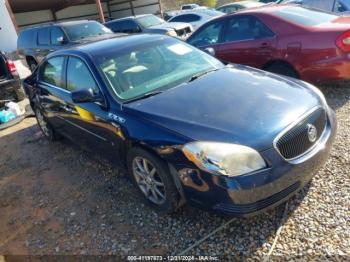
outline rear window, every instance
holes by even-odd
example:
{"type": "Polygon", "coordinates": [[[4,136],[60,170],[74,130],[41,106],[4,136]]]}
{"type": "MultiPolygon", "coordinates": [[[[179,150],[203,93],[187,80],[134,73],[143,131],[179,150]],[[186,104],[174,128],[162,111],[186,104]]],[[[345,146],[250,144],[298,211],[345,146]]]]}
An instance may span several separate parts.
{"type": "Polygon", "coordinates": [[[310,9],[298,7],[289,7],[276,11],[274,14],[283,19],[299,25],[306,26],[315,26],[335,20],[339,16],[332,14],[310,9]]]}

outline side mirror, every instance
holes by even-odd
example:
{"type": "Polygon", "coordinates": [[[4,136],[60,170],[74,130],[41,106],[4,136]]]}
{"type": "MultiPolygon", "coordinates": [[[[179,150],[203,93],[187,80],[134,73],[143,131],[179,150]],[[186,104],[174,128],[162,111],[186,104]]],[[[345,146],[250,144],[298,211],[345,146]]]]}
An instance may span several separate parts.
{"type": "Polygon", "coordinates": [[[65,40],[63,36],[61,36],[57,38],[57,42],[61,45],[64,45],[65,44],[65,40]]]}
{"type": "Polygon", "coordinates": [[[82,90],[73,91],[71,95],[73,103],[78,103],[97,102],[103,102],[102,96],[94,94],[93,90],[91,89],[80,89],[82,90]]]}
{"type": "Polygon", "coordinates": [[[204,51],[209,54],[213,56],[215,56],[216,53],[215,52],[214,48],[208,47],[209,48],[205,48],[204,51]]]}

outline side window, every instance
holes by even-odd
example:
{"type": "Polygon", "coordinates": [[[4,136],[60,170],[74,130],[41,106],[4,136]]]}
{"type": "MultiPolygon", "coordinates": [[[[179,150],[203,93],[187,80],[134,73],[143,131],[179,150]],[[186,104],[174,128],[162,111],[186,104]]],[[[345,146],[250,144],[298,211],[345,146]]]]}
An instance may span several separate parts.
{"type": "Polygon", "coordinates": [[[335,8],[334,7],[334,12],[336,12],[340,13],[349,11],[343,3],[339,1],[336,1],[335,8]]]}
{"type": "Polygon", "coordinates": [[[176,17],[171,21],[174,22],[184,22],[188,23],[198,21],[202,18],[201,17],[197,15],[192,14],[188,14],[186,15],[181,15],[177,17],[176,17]]]}
{"type": "Polygon", "coordinates": [[[113,22],[115,23],[111,23],[106,26],[108,27],[114,32],[119,32],[123,31],[121,29],[121,23],[123,22],[113,22]]]}
{"type": "Polygon", "coordinates": [[[51,44],[56,45],[62,45],[64,40],[64,34],[62,30],[58,27],[52,27],[51,30],[51,44]]]}
{"type": "Polygon", "coordinates": [[[45,62],[40,72],[40,74],[39,79],[42,81],[55,86],[63,88],[64,86],[62,81],[63,71],[64,61],[64,57],[55,57],[45,62]]]}
{"type": "Polygon", "coordinates": [[[193,36],[189,41],[189,43],[195,46],[199,47],[208,45],[212,45],[218,43],[219,43],[221,30],[222,30],[224,23],[223,21],[217,21],[219,22],[212,23],[193,36]]]}
{"type": "Polygon", "coordinates": [[[140,30],[138,26],[134,21],[130,20],[125,20],[122,25],[122,32],[127,33],[133,33],[140,32],[140,30]]]}
{"type": "Polygon", "coordinates": [[[50,43],[50,28],[46,27],[48,28],[41,28],[38,33],[38,44],[41,45],[49,45],[50,43]]]}
{"type": "Polygon", "coordinates": [[[79,59],[74,57],[70,57],[68,61],[67,72],[67,90],[72,92],[73,91],[84,89],[92,89],[97,93],[98,93],[98,89],[95,81],[87,67],[83,61],[79,59]]]}
{"type": "Polygon", "coordinates": [[[229,6],[225,8],[225,13],[232,13],[237,11],[239,9],[235,6],[229,6]]]}
{"type": "Polygon", "coordinates": [[[259,20],[254,17],[250,16],[246,16],[242,17],[236,17],[229,20],[227,26],[223,41],[224,42],[244,41],[251,40],[262,39],[272,37],[274,36],[274,33],[264,24],[259,20]]]}

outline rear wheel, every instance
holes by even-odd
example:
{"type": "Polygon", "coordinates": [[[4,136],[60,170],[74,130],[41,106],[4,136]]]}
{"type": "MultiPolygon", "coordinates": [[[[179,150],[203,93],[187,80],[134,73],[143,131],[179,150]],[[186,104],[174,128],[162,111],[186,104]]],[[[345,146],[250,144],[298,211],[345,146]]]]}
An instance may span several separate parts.
{"type": "Polygon", "coordinates": [[[54,141],[57,140],[57,136],[55,132],[47,121],[40,108],[36,106],[35,106],[34,110],[37,121],[40,128],[45,137],[50,141],[54,141]]]}
{"type": "Polygon", "coordinates": [[[169,170],[165,162],[154,155],[140,148],[132,148],[128,155],[128,169],[132,180],[147,203],[153,208],[159,212],[164,214],[174,212],[177,207],[177,203],[179,199],[179,195],[169,170]]]}
{"type": "Polygon", "coordinates": [[[298,79],[300,78],[298,74],[294,69],[293,67],[285,63],[277,62],[276,62],[264,68],[265,70],[269,72],[287,76],[290,77],[292,77],[298,79]]]}

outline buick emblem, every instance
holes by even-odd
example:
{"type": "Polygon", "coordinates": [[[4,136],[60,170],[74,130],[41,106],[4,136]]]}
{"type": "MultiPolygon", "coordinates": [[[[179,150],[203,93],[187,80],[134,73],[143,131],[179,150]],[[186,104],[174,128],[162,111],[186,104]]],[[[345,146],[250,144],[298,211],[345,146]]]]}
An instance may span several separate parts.
{"type": "Polygon", "coordinates": [[[317,130],[315,126],[311,124],[307,124],[307,126],[308,138],[311,143],[315,142],[317,139],[317,130]]]}

